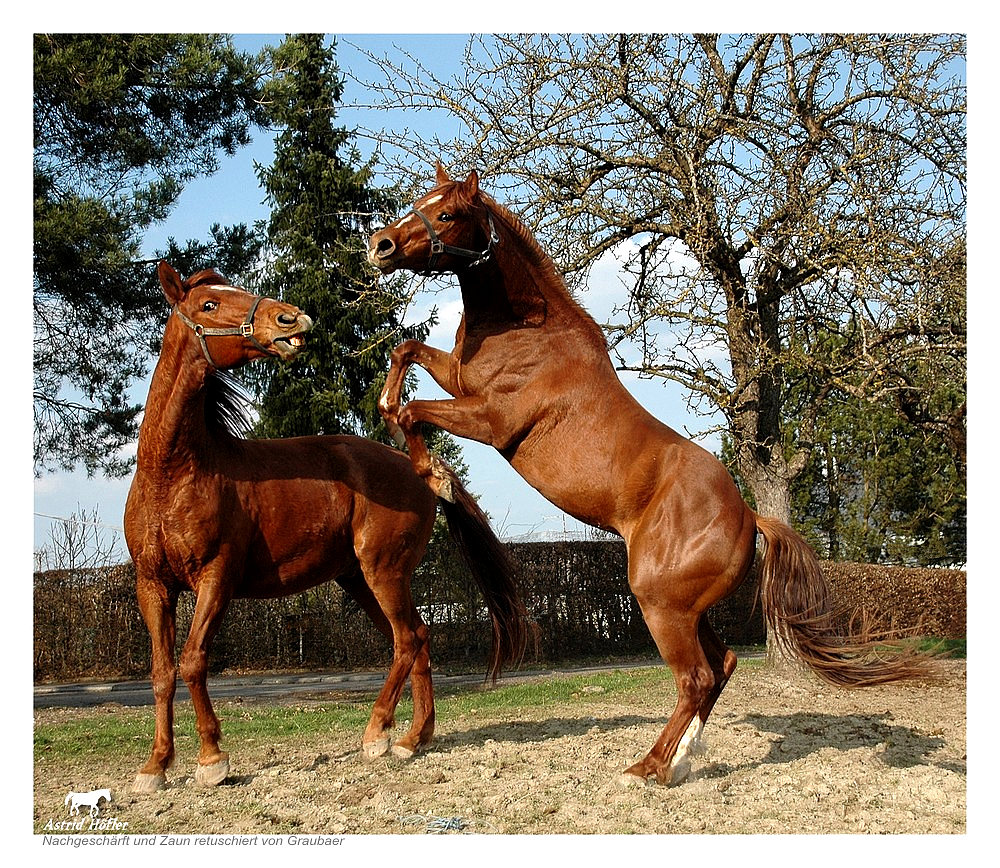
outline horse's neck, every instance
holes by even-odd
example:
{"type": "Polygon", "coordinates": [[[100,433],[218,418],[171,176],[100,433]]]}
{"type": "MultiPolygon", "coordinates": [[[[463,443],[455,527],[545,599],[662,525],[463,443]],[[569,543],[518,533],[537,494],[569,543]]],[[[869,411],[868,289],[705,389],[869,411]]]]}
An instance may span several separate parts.
{"type": "Polygon", "coordinates": [[[606,349],[605,337],[599,325],[573,298],[551,260],[530,240],[526,228],[514,224],[511,217],[498,216],[498,223],[502,218],[503,235],[500,243],[494,248],[491,260],[480,266],[459,273],[468,327],[472,327],[478,316],[488,320],[498,318],[504,314],[536,326],[546,324],[565,330],[577,327],[591,336],[598,345],[606,349]]]}
{"type": "Polygon", "coordinates": [[[200,353],[194,356],[190,342],[176,339],[168,328],[160,356],[154,371],[140,430],[138,447],[139,465],[166,466],[192,459],[206,443],[209,435],[205,417],[205,383],[209,368],[200,353]]]}

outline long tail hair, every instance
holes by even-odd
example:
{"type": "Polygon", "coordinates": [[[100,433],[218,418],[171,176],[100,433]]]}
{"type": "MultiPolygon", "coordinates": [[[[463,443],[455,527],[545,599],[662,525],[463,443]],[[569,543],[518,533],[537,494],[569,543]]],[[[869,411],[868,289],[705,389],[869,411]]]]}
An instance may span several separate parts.
{"type": "Polygon", "coordinates": [[[844,687],[861,687],[935,675],[931,656],[909,649],[888,646],[882,637],[872,636],[864,626],[857,630],[840,626],[838,614],[831,606],[827,583],[815,554],[802,537],[786,524],[775,519],[756,516],[756,525],[765,542],[761,571],[760,599],[768,627],[781,649],[791,652],[827,682],[844,687]]]}
{"type": "Polygon", "coordinates": [[[451,478],[451,487],[455,502],[439,499],[450,533],[484,597],[492,624],[492,642],[487,675],[495,682],[504,665],[516,666],[522,659],[530,641],[537,641],[537,627],[530,619],[521,598],[517,566],[507,549],[492,531],[487,517],[453,471],[445,466],[451,478]]]}

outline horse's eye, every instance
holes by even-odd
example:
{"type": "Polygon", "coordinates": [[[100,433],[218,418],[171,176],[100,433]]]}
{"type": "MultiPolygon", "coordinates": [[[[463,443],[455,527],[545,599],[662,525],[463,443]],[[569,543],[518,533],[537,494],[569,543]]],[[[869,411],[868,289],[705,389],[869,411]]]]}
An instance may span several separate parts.
{"type": "Polygon", "coordinates": [[[440,214],[438,219],[442,222],[447,222],[453,220],[453,214],[446,212],[440,214]]]}
{"type": "Polygon", "coordinates": [[[213,300],[209,300],[203,303],[203,311],[208,312],[213,311],[218,308],[218,302],[213,300]]]}

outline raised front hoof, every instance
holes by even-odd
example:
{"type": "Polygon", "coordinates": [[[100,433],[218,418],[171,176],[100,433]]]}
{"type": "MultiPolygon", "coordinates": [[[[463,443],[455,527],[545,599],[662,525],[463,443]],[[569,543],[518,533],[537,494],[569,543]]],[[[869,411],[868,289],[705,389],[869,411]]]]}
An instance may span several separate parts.
{"type": "Polygon", "coordinates": [[[406,449],[406,439],[402,430],[398,424],[387,419],[386,420],[386,426],[388,431],[399,449],[405,451],[406,449]]]}
{"type": "Polygon", "coordinates": [[[368,761],[373,761],[383,756],[389,752],[389,738],[385,737],[372,742],[362,744],[362,755],[368,761]]]}
{"type": "Polygon", "coordinates": [[[130,791],[135,794],[147,794],[157,792],[166,788],[166,778],[164,774],[151,774],[139,772],[137,775],[130,791]]]}
{"type": "Polygon", "coordinates": [[[228,756],[223,755],[222,759],[210,764],[199,764],[195,774],[195,784],[202,787],[213,787],[219,785],[228,777],[230,769],[228,756]]]}

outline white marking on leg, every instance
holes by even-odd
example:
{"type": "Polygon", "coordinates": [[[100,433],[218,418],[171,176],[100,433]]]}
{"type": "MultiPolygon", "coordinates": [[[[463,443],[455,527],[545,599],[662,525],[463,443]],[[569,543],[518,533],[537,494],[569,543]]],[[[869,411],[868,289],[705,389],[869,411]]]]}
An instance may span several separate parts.
{"type": "Polygon", "coordinates": [[[683,781],[690,774],[691,764],[691,757],[703,753],[705,748],[701,738],[703,727],[703,723],[698,715],[695,715],[681,739],[669,768],[670,774],[670,784],[674,785],[683,781]]]}

